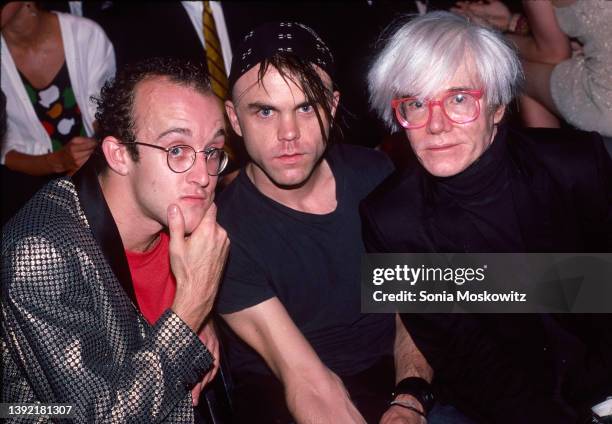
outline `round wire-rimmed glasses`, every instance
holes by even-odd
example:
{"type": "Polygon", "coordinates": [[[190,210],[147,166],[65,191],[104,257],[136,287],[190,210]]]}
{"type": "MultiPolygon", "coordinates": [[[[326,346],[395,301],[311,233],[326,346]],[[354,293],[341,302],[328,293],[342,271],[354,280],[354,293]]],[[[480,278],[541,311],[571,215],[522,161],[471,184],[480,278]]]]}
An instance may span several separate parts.
{"type": "Polygon", "coordinates": [[[415,129],[424,127],[430,120],[432,112],[434,106],[439,106],[446,117],[451,121],[458,124],[465,124],[473,121],[477,119],[480,113],[480,100],[484,94],[484,90],[448,90],[440,100],[420,99],[417,97],[409,97],[391,100],[391,105],[395,112],[396,117],[401,126],[407,129],[415,129]]]}
{"type": "Polygon", "coordinates": [[[196,159],[197,153],[203,153],[205,158],[208,175],[213,176],[217,176],[223,172],[228,162],[228,155],[224,150],[214,147],[209,147],[201,151],[197,151],[192,147],[188,145],[177,145],[166,148],[156,145],[140,142],[121,142],[121,144],[131,144],[151,147],[166,152],[167,156],[167,165],[174,173],[182,173],[186,172],[192,168],[196,159]]]}

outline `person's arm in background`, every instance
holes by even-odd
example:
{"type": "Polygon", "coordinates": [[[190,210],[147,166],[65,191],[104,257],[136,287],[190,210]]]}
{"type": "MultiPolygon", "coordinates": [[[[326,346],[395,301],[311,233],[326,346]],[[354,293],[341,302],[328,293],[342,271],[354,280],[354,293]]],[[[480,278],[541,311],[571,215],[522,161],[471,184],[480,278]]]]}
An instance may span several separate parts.
{"type": "Polygon", "coordinates": [[[34,155],[23,153],[13,150],[6,153],[5,160],[5,164],[9,169],[31,175],[36,176],[41,176],[55,174],[73,173],[85,163],[95,148],[97,143],[95,139],[88,137],[74,137],[60,150],[42,155],[34,155]]]}
{"type": "Polygon", "coordinates": [[[569,39],[561,29],[556,18],[553,5],[550,0],[532,1],[523,0],[522,4],[531,30],[531,35],[519,35],[510,33],[506,35],[518,47],[525,75],[525,85],[523,95],[519,97],[522,118],[526,126],[533,127],[560,127],[559,112],[552,97],[550,85],[551,76],[555,66],[571,57],[571,48],[569,39]]]}
{"type": "Polygon", "coordinates": [[[550,0],[542,0],[538,1],[524,0],[522,6],[529,24],[530,34],[519,34],[513,32],[513,22],[515,18],[504,2],[497,0],[491,0],[484,2],[477,2],[461,1],[456,3],[456,7],[450,9],[456,13],[468,17],[478,23],[490,26],[506,33],[507,37],[515,43],[523,59],[536,62],[554,64],[569,58],[571,54],[571,47],[568,37],[561,29],[556,19],[553,5],[550,0]]]}
{"type": "Polygon", "coordinates": [[[530,34],[524,34],[514,33],[518,15],[513,15],[505,4],[498,0],[490,0],[486,2],[458,2],[452,11],[472,19],[476,22],[496,28],[506,33],[506,37],[514,43],[519,50],[526,78],[526,82],[523,95],[519,96],[521,116],[524,124],[529,127],[559,127],[560,123],[558,119],[559,114],[552,98],[550,87],[550,79],[552,71],[557,64],[571,57],[571,45],[568,37],[561,29],[556,19],[553,3],[549,0],[543,0],[535,1],[525,0],[521,3],[529,24],[530,34]]]}
{"type": "Polygon", "coordinates": [[[506,33],[506,37],[515,43],[519,50],[521,57],[525,60],[542,63],[556,64],[570,57],[571,53],[569,38],[561,29],[556,19],[553,5],[550,0],[541,0],[537,1],[525,0],[521,3],[528,21],[531,33],[527,35],[516,34],[512,32],[513,15],[505,4],[498,0],[491,0],[486,2],[469,2],[465,1],[457,2],[456,7],[451,9],[454,12],[470,18],[479,23],[491,26],[506,33]]]}
{"type": "Polygon", "coordinates": [[[524,0],[522,3],[531,31],[531,35],[527,36],[517,35],[510,33],[506,36],[515,43],[519,49],[520,54],[523,59],[529,61],[542,63],[555,64],[559,63],[571,57],[571,48],[569,39],[565,33],[561,30],[556,18],[552,2],[548,0],[534,1],[528,1],[524,0]]]}
{"type": "MultiPolygon", "coordinates": [[[[74,81],[86,80],[86,86],[77,83],[74,88],[85,92],[85,96],[79,96],[77,91],[77,100],[83,115],[83,124],[91,136],[95,130],[95,104],[90,100],[90,96],[98,96],[104,83],[115,75],[116,65],[114,50],[112,44],[104,32],[98,25],[89,22],[79,26],[79,37],[76,41],[78,48],[77,69],[85,74],[83,79],[78,78],[74,81]]],[[[77,171],[87,160],[96,147],[96,140],[92,137],[78,137],[73,138],[60,150],[41,155],[32,155],[13,150],[7,152],[5,158],[5,165],[12,170],[35,176],[42,176],[54,174],[71,174],[77,171]]]]}
{"type": "Polygon", "coordinates": [[[350,400],[347,392],[340,378],[323,364],[316,353],[292,320],[286,310],[277,297],[273,297],[258,304],[234,313],[222,314],[223,318],[237,335],[260,354],[284,387],[287,406],[297,423],[366,423],[350,400]]]}

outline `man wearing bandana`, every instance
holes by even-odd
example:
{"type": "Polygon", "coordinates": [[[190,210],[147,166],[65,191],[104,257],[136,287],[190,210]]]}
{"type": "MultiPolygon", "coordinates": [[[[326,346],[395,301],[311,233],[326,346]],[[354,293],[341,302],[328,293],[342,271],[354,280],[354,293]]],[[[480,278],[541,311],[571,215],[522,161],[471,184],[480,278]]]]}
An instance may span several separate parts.
{"type": "Polygon", "coordinates": [[[263,25],[247,34],[235,54],[230,75],[231,99],[225,103],[232,128],[243,138],[250,161],[218,198],[219,220],[230,236],[232,247],[218,303],[218,311],[229,326],[224,340],[235,387],[234,400],[237,422],[377,422],[387,408],[394,381],[392,354],[395,330],[393,315],[360,313],[360,263],[364,248],[361,236],[358,204],[393,168],[384,154],[366,148],[333,143],[333,123],[340,96],[333,86],[334,58],[324,42],[309,28],[301,24],[288,22],[263,25]]]}

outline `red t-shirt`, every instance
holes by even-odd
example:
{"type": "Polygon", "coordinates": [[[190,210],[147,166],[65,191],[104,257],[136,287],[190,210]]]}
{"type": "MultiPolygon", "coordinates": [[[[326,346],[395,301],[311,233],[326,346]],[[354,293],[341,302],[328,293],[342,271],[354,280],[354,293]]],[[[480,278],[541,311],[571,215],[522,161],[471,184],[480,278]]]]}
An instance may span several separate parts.
{"type": "Polygon", "coordinates": [[[162,231],[159,242],[152,249],[143,253],[126,251],[127,260],[130,269],[136,297],[140,309],[144,316],[150,324],[154,324],[163,313],[167,309],[172,305],[176,289],[176,282],[170,268],[169,249],[169,236],[162,231]]]}

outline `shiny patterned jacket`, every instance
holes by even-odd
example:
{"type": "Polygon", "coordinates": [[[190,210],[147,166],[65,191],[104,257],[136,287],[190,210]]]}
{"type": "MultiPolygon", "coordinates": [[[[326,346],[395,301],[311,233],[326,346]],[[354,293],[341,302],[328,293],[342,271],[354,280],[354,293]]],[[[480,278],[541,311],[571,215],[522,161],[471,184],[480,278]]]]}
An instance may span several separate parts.
{"type": "Polygon", "coordinates": [[[149,325],[137,308],[129,270],[119,234],[103,196],[90,160],[72,179],[60,178],[46,184],[3,229],[1,274],[2,348],[2,378],[0,402],[19,403],[52,403],[73,404],[74,422],[192,423],[194,419],[190,389],[211,366],[214,358],[186,324],[169,309],[154,326],[149,325]]]}

